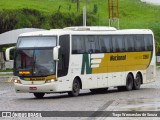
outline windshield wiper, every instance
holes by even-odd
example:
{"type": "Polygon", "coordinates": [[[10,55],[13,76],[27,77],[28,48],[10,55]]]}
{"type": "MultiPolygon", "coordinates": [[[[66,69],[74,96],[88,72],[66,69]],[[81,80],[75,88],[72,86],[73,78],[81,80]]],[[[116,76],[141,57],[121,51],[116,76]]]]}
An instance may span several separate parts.
{"type": "Polygon", "coordinates": [[[32,76],[34,76],[35,72],[34,74],[35,70],[36,58],[35,51],[33,49],[33,58],[32,71],[32,76]]]}

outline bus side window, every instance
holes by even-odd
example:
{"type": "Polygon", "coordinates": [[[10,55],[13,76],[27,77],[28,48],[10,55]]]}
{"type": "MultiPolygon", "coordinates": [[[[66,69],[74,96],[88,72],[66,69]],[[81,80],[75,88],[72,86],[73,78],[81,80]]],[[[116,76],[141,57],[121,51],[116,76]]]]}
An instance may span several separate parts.
{"type": "Polygon", "coordinates": [[[83,54],[85,52],[84,43],[84,37],[82,36],[72,36],[72,54],[83,54]]]}
{"type": "Polygon", "coordinates": [[[98,42],[98,36],[85,36],[85,41],[86,53],[90,54],[93,53],[99,53],[100,51],[99,45],[98,42]]]}
{"type": "Polygon", "coordinates": [[[127,52],[133,52],[134,50],[134,40],[132,35],[126,35],[124,39],[125,39],[125,48],[127,52]]]}
{"type": "Polygon", "coordinates": [[[152,35],[144,35],[144,36],[145,50],[148,51],[152,51],[153,49],[153,39],[152,35]]]}
{"type": "Polygon", "coordinates": [[[144,48],[144,42],[143,35],[135,35],[134,39],[135,43],[135,51],[144,51],[145,46],[144,48]]]}
{"type": "Polygon", "coordinates": [[[116,36],[112,36],[112,42],[113,48],[113,52],[118,52],[119,50],[119,46],[117,46],[116,40],[116,36]]]}
{"type": "Polygon", "coordinates": [[[116,36],[112,36],[113,52],[124,52],[125,50],[124,46],[124,42],[123,38],[125,38],[121,35],[114,35],[116,36]]]}
{"type": "Polygon", "coordinates": [[[99,41],[102,54],[103,53],[111,52],[112,51],[111,48],[112,48],[111,41],[111,36],[107,36],[106,35],[102,36],[99,36],[99,41]]]}

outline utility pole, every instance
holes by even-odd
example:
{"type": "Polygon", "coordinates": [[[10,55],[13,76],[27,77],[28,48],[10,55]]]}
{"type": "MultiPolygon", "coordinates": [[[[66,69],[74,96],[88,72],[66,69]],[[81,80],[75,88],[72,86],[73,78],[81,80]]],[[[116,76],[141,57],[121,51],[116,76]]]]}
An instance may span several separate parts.
{"type": "Polygon", "coordinates": [[[77,0],[77,12],[79,12],[80,4],[80,0],[77,0]]]}
{"type": "Polygon", "coordinates": [[[118,0],[108,0],[108,10],[109,22],[109,26],[113,26],[115,21],[117,20],[118,24],[118,29],[120,29],[119,15],[119,9],[117,8],[119,8],[118,4],[118,0]]]}
{"type": "Polygon", "coordinates": [[[86,6],[84,6],[83,9],[83,26],[86,26],[86,6]]]}

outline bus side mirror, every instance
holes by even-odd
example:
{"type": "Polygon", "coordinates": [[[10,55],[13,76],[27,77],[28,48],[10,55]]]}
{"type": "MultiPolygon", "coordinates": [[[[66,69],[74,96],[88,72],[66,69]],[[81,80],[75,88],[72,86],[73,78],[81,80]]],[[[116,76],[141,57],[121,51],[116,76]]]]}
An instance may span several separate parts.
{"type": "Polygon", "coordinates": [[[15,47],[10,47],[6,49],[5,53],[5,57],[6,61],[14,61],[12,60],[11,59],[11,50],[15,49],[15,47]]]}
{"type": "Polygon", "coordinates": [[[53,59],[54,61],[58,61],[59,59],[58,60],[59,50],[60,46],[57,46],[53,48],[53,59]]]}

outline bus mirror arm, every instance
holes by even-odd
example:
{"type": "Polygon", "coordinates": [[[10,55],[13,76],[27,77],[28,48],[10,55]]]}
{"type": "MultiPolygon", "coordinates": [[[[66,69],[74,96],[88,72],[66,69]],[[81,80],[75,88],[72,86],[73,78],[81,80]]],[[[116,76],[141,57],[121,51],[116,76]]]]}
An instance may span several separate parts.
{"type": "Polygon", "coordinates": [[[60,46],[57,46],[53,48],[53,59],[54,61],[58,61],[59,60],[58,57],[59,50],[60,46]]]}
{"type": "Polygon", "coordinates": [[[10,52],[12,49],[15,49],[15,47],[10,47],[6,49],[5,52],[5,57],[6,61],[14,61],[10,59],[10,55],[11,57],[10,52]]]}

